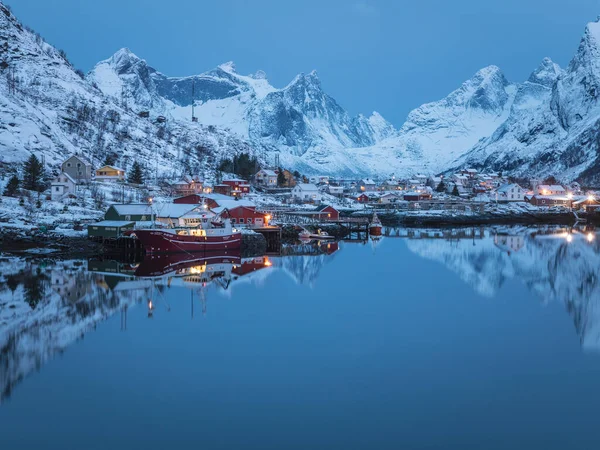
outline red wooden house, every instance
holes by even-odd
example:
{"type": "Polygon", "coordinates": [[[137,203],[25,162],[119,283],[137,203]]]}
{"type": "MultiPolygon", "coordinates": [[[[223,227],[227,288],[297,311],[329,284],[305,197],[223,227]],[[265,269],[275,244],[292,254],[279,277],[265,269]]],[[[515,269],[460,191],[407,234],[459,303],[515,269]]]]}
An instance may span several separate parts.
{"type": "Polygon", "coordinates": [[[229,218],[233,226],[240,227],[255,228],[259,228],[264,226],[268,226],[268,223],[271,218],[269,214],[256,211],[255,207],[249,206],[238,206],[228,209],[224,209],[220,214],[220,218],[229,218]]]}
{"type": "Polygon", "coordinates": [[[246,180],[241,179],[237,178],[231,179],[226,179],[222,181],[223,186],[224,185],[230,186],[231,190],[231,195],[236,196],[242,196],[250,192],[250,186],[246,180]]]}
{"type": "Polygon", "coordinates": [[[230,196],[232,195],[232,189],[230,185],[226,184],[216,184],[213,189],[214,193],[230,196]]]}
{"type": "Polygon", "coordinates": [[[357,198],[358,202],[361,203],[369,203],[371,200],[370,196],[366,193],[362,192],[357,198]]]}
{"type": "Polygon", "coordinates": [[[192,194],[181,197],[175,198],[172,203],[181,204],[206,204],[208,209],[212,209],[219,206],[217,202],[213,199],[203,195],[195,194],[192,194]]]}

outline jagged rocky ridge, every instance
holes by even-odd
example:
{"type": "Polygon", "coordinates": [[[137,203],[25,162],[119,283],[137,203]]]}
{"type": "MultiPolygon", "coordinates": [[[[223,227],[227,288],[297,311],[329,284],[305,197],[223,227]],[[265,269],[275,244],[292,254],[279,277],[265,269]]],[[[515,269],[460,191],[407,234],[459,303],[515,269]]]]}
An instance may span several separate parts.
{"type": "Polygon", "coordinates": [[[279,89],[270,85],[263,71],[247,76],[238,74],[231,62],[194,77],[171,77],[159,72],[125,48],[98,65],[82,80],[61,53],[22,26],[0,2],[0,164],[25,159],[31,151],[45,156],[47,164],[55,165],[68,154],[80,151],[98,162],[109,152],[119,157],[118,165],[128,167],[135,158],[166,173],[201,171],[210,172],[221,158],[246,150],[270,165],[278,154],[281,165],[307,173],[325,173],[347,175],[407,176],[418,172],[439,173],[466,166],[501,171],[519,176],[542,176],[553,174],[568,180],[579,179],[587,184],[599,183],[599,120],[598,91],[600,76],[600,23],[589,23],[576,55],[565,70],[546,58],[524,83],[510,83],[495,65],[482,69],[443,100],[424,105],[412,111],[403,125],[397,130],[379,114],[351,116],[331,97],[325,93],[316,72],[298,75],[289,85],[279,89]],[[160,114],[169,118],[164,125],[153,121],[160,114]],[[193,101],[198,123],[191,123],[193,101]],[[140,111],[150,111],[150,119],[137,116],[140,111]]]}

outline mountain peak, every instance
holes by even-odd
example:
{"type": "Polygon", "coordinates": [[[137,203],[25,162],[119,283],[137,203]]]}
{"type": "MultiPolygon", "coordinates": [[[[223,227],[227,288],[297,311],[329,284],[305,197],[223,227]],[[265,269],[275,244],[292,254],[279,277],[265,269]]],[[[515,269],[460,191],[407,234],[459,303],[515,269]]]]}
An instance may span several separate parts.
{"type": "Polygon", "coordinates": [[[225,63],[219,65],[218,68],[228,73],[236,74],[236,69],[235,64],[233,61],[229,61],[225,63]]]}
{"type": "Polygon", "coordinates": [[[539,84],[547,87],[551,87],[561,74],[562,70],[559,65],[553,62],[550,58],[546,57],[542,61],[538,67],[533,71],[527,81],[531,83],[539,84]]]}

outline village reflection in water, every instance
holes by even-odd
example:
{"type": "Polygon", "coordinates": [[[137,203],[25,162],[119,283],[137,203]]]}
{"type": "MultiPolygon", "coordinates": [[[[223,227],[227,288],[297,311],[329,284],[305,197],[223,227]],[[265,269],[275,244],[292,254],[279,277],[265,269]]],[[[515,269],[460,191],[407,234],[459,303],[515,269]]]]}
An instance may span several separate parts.
{"type": "Polygon", "coordinates": [[[229,292],[239,283],[265,284],[271,273],[279,270],[290,276],[295,283],[313,286],[326,264],[343,257],[345,245],[365,245],[365,251],[376,252],[393,240],[401,239],[413,255],[440,262],[481,296],[493,297],[508,279],[517,279],[544,302],[562,301],[573,321],[583,348],[587,350],[600,350],[600,244],[595,230],[584,227],[561,227],[550,226],[542,228],[513,227],[442,229],[385,229],[382,237],[370,241],[328,242],[302,242],[284,246],[280,255],[244,257],[235,252],[198,256],[187,253],[151,256],[137,262],[102,259],[55,261],[46,259],[5,256],[0,259],[0,403],[8,398],[16,385],[109,317],[119,314],[121,331],[126,331],[128,309],[141,306],[154,321],[168,311],[174,301],[189,301],[191,318],[199,314],[210,315],[208,303],[213,291],[229,292]],[[186,289],[190,295],[167,296],[171,288],[186,289]]]}

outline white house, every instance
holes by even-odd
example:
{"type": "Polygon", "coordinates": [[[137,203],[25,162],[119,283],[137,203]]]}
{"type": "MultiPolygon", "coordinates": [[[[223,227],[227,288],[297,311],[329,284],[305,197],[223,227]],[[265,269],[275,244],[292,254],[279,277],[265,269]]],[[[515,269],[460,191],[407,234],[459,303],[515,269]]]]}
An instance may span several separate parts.
{"type": "Polygon", "coordinates": [[[377,190],[377,187],[375,182],[371,179],[367,178],[368,179],[364,179],[360,180],[359,186],[359,190],[362,192],[372,192],[377,190]]]}
{"type": "Polygon", "coordinates": [[[268,169],[262,169],[255,174],[255,181],[257,185],[268,187],[277,187],[277,174],[274,170],[268,169]]]}
{"type": "Polygon", "coordinates": [[[383,204],[390,204],[395,203],[400,200],[399,196],[392,192],[386,192],[388,193],[384,193],[379,196],[379,202],[383,204]]]}
{"type": "Polygon", "coordinates": [[[524,201],[526,192],[522,187],[515,183],[505,184],[501,186],[497,189],[498,201],[524,201]]]}
{"type": "Polygon", "coordinates": [[[292,190],[292,195],[295,200],[305,202],[321,202],[322,196],[318,189],[314,184],[298,183],[292,190]]]}
{"type": "Polygon", "coordinates": [[[67,195],[71,194],[75,194],[77,188],[77,184],[73,177],[67,173],[62,172],[56,177],[52,180],[51,185],[51,200],[56,201],[60,201],[67,195]]]}
{"type": "Polygon", "coordinates": [[[344,191],[344,187],[343,186],[333,185],[329,184],[327,187],[327,191],[329,194],[338,196],[343,195],[344,191]]]}
{"type": "Polygon", "coordinates": [[[64,161],[61,166],[61,171],[70,175],[73,180],[75,180],[79,183],[87,183],[91,180],[92,170],[92,166],[90,162],[86,159],[81,156],[73,155],[64,161]]]}

